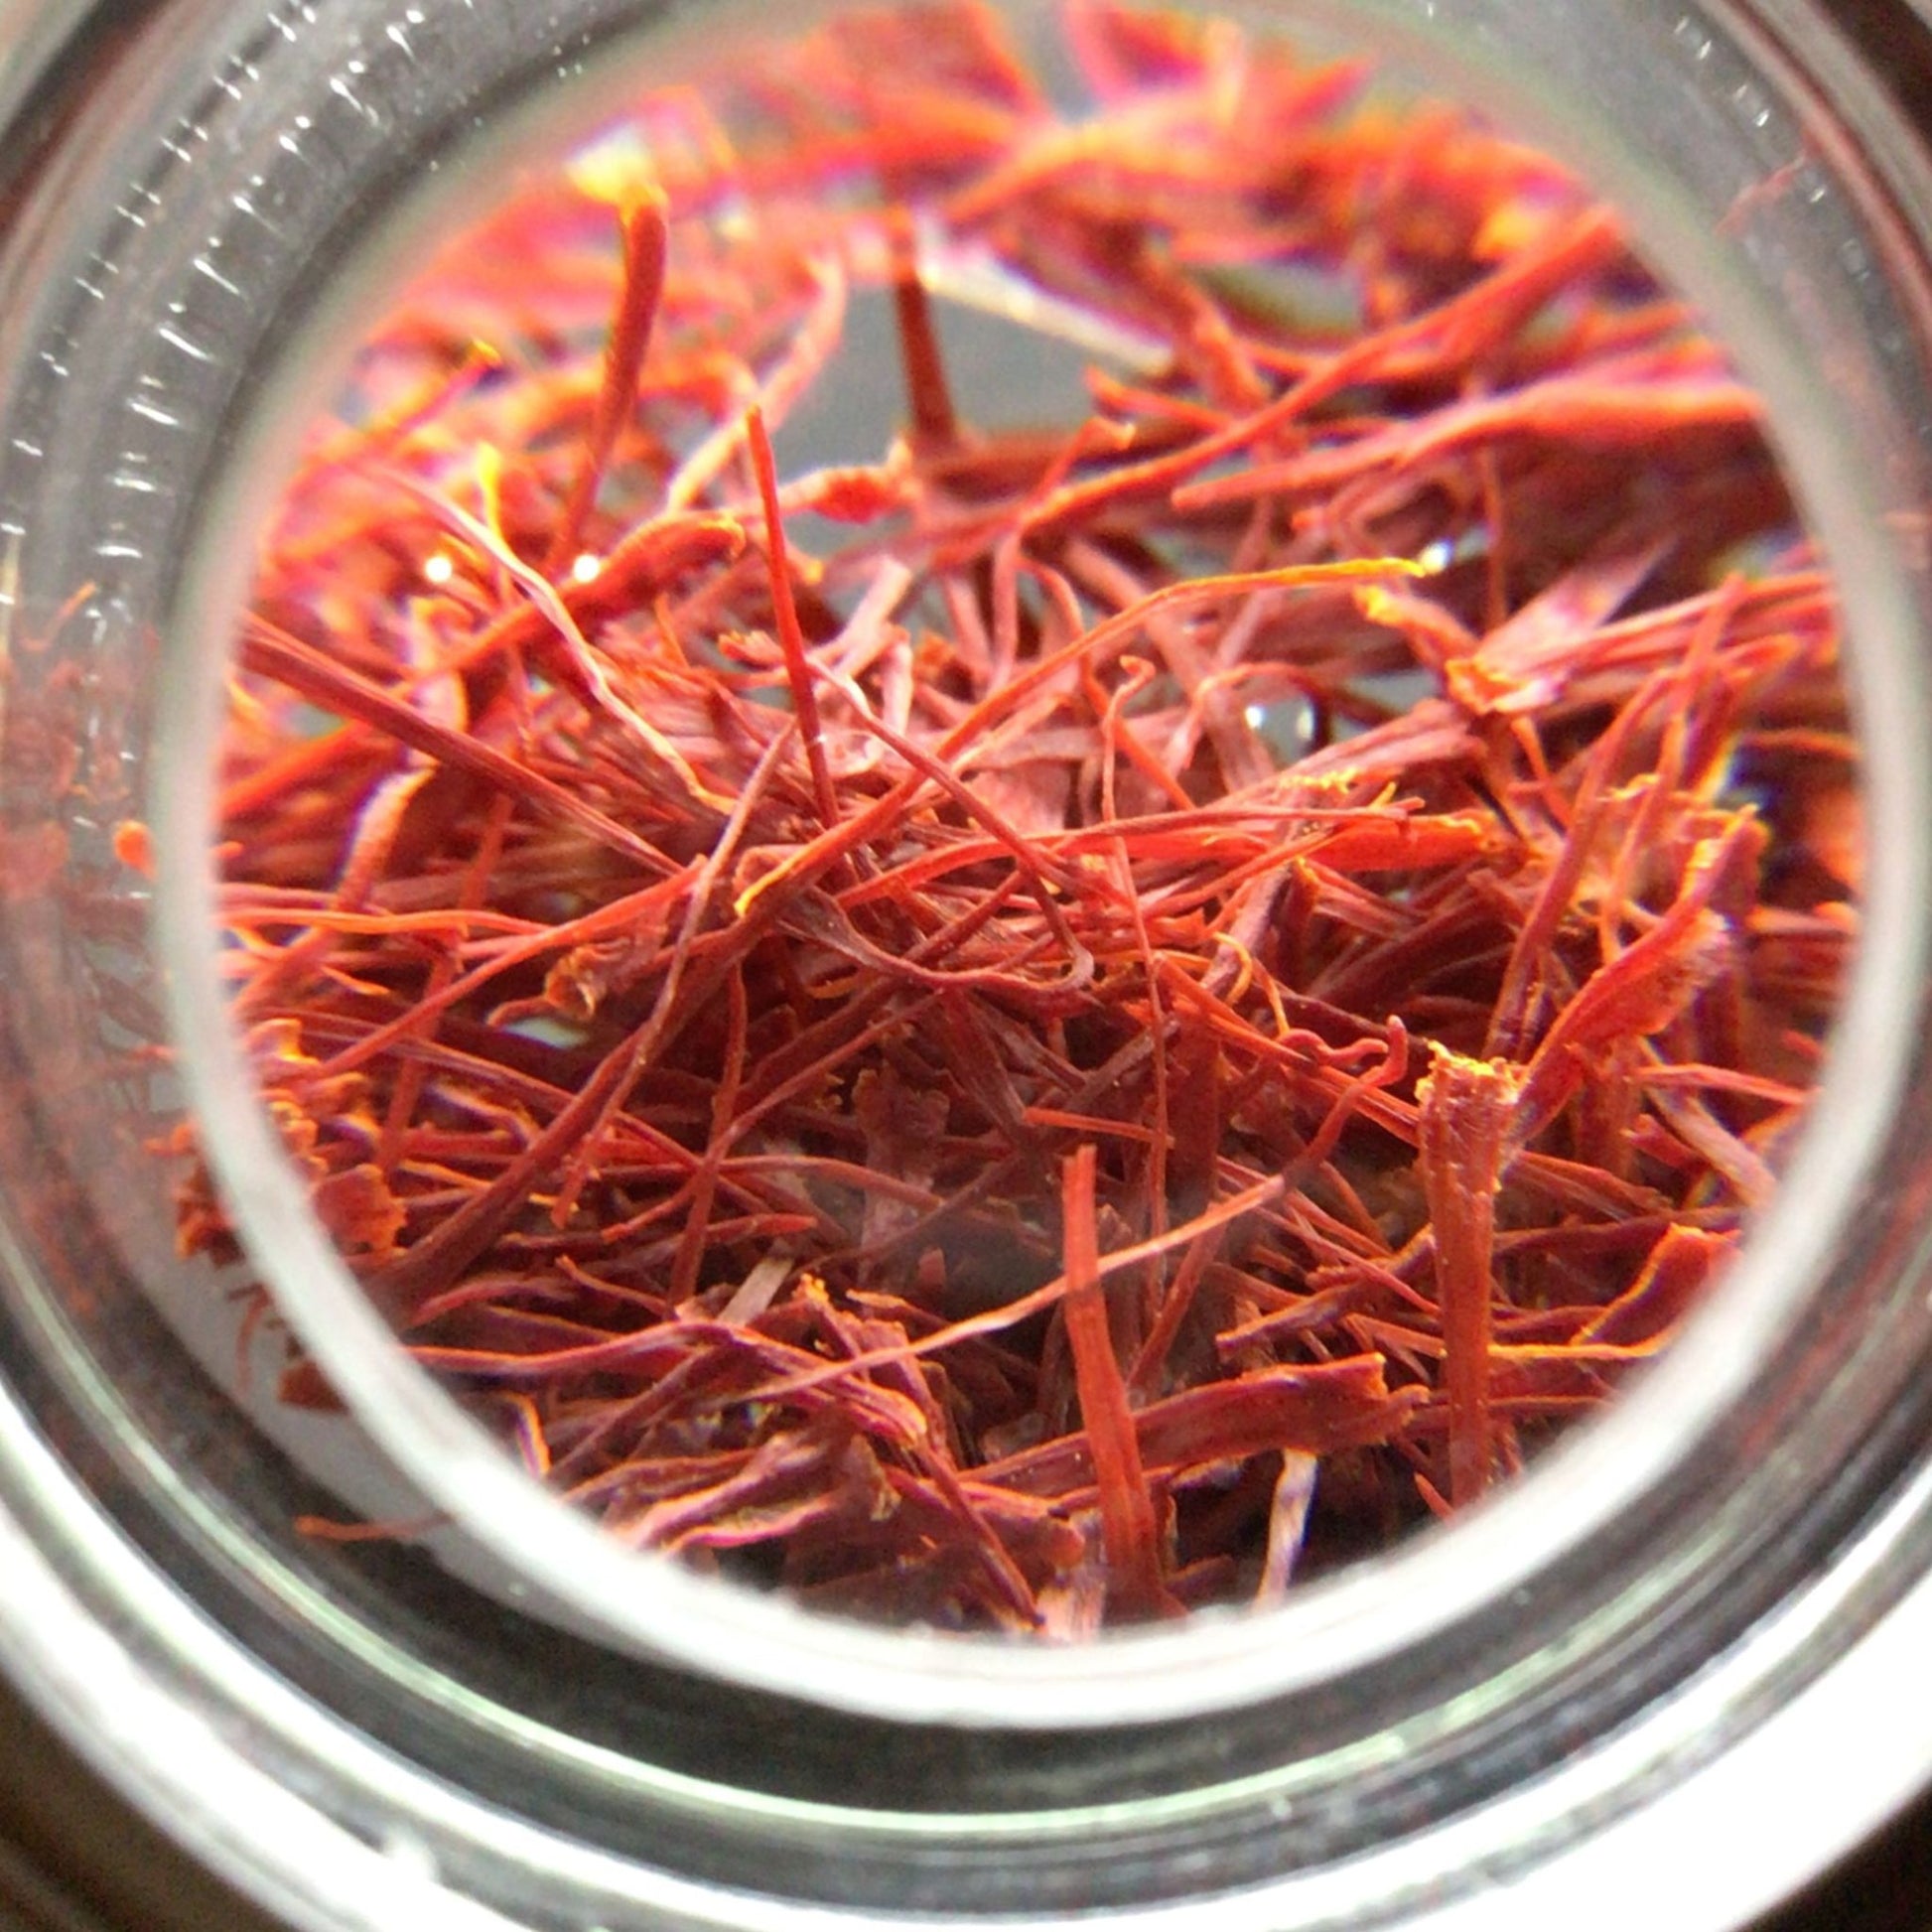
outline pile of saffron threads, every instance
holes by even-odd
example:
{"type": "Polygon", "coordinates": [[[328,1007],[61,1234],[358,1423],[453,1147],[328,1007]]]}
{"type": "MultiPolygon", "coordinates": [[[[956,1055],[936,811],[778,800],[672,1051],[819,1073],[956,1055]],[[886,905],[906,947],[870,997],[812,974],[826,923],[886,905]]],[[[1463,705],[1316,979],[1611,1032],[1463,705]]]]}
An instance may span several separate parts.
{"type": "MultiPolygon", "coordinates": [[[[1222,23],[1081,1],[1054,11],[1050,94],[997,13],[953,3],[851,15],[660,93],[450,244],[360,346],[340,411],[317,425],[267,528],[236,652],[220,776],[221,963],[264,1098],[340,1251],[410,1351],[545,1481],[623,1541],[867,1618],[1066,1637],[1213,1603],[1250,1603],[1478,1498],[1666,1344],[1764,1203],[1810,1093],[1854,935],[1862,833],[1832,591],[1799,530],[1751,389],[1629,253],[1617,220],[1551,163],[1454,110],[1382,101],[1364,65],[1311,65],[1222,23]],[[964,393],[946,347],[969,304],[1085,360],[1082,400],[1060,421],[964,393]],[[836,466],[774,459],[807,411],[838,424],[842,399],[897,426],[836,466]],[[866,303],[890,317],[891,355],[841,356],[866,303]]],[[[233,1253],[210,1176],[190,1158],[178,1195],[185,1250],[233,1253]]],[[[332,1399],[291,1342],[286,1399],[332,1399]]]]}

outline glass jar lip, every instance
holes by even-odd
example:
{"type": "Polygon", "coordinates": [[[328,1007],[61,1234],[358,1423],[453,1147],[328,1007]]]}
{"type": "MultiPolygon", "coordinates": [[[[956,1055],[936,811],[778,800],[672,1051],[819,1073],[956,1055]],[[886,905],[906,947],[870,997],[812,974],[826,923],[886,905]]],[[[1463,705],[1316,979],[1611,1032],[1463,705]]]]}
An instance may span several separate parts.
{"type": "MultiPolygon", "coordinates": [[[[1925,904],[1926,761],[1902,727],[1914,708],[1867,694],[1874,865],[1864,937],[1835,1037],[1825,1086],[1775,1205],[1754,1231],[1720,1300],[1615,1411],[1552,1452],[1526,1482],[1451,1528],[1302,1590],[1276,1610],[1199,1614],[1181,1628],[1129,1630],[1074,1648],[852,1624],[687,1574],[665,1559],[630,1554],[540,1490],[401,1351],[315,1223],[253,1099],[206,955],[214,921],[197,815],[207,761],[175,761],[161,833],[161,926],[187,1085],[247,1242],[274,1278],[285,1313],[383,1455],[511,1579],[519,1600],[590,1626],[613,1645],[763,1690],[880,1718],[1025,1729],[1169,1722],[1289,1694],[1415,1645],[1517,1589],[1626,1512],[1666,1471],[1791,1322],[1880,1142],[1900,1071],[1886,1048],[1920,980],[1924,944],[1910,907],[1925,904]]],[[[1842,500],[1815,519],[1847,581],[1882,587],[1886,574],[1848,457],[1828,487],[1813,463],[1810,494],[1842,500]]],[[[1830,446],[1831,413],[1789,369],[1773,389],[1773,425],[1791,449],[1830,446]]],[[[1902,676],[1909,620],[1869,588],[1853,629],[1901,641],[1866,653],[1902,676]]],[[[1637,206],[1621,197],[1653,258],[1675,272],[1686,258],[1681,218],[1637,206]]],[[[1715,273],[1680,275],[1724,326],[1748,305],[1715,273]]],[[[1725,329],[1749,368],[1749,345],[1725,329]]]]}
{"type": "MultiPolygon", "coordinates": [[[[1719,1304],[1611,1414],[1552,1453],[1527,1482],[1454,1527],[1302,1591],[1276,1610],[1202,1615],[1178,1630],[1131,1630],[1076,1649],[855,1626],[689,1576],[663,1560],[630,1556],[538,1489],[400,1351],[307,1212],[254,1103],[206,960],[214,922],[196,816],[206,767],[180,757],[161,787],[161,932],[186,1079],[249,1245],[288,1292],[285,1311],[382,1454],[516,1583],[519,1595],[629,1650],[870,1715],[1028,1728],[1160,1722],[1283,1694],[1419,1641],[1532,1584],[1541,1566],[1628,1510],[1715,1407],[1744,1386],[1747,1360],[1796,1319],[1808,1278],[1875,1152],[1898,1072],[1886,1049],[1921,974],[1915,907],[1924,903],[1924,757],[1904,729],[1915,707],[1875,696],[1865,705],[1875,736],[1870,922],[1834,1042],[1828,1080],[1776,1205],[1753,1235],[1719,1304]]],[[[1784,371],[1772,408],[1788,447],[1831,447],[1833,419],[1798,371],[1784,371]]],[[[1857,542],[1858,515],[1817,519],[1851,582],[1882,587],[1888,567],[1876,544],[1857,542]]],[[[1676,271],[1696,243],[1679,210],[1645,227],[1637,197],[1623,196],[1655,260],[1676,271]]],[[[1723,324],[1749,305],[1715,271],[1678,275],[1723,324]]],[[[1902,609],[1876,610],[1870,590],[1858,626],[1900,639],[1870,656],[1902,659],[1912,622],[1902,609]]],[[[1836,485],[1848,505],[1861,493],[1848,457],[1836,485]]],[[[169,692],[179,728],[193,701],[169,692]]],[[[225,593],[208,590],[198,607],[218,608],[225,593]]],[[[1414,10],[1374,5],[1376,21],[1414,10]]]]}

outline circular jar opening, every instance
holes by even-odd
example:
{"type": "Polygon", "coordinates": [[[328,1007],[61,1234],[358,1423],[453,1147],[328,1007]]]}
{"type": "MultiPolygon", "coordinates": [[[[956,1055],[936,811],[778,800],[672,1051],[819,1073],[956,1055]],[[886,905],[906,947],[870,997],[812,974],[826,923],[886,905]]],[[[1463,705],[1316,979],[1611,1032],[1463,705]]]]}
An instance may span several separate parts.
{"type": "MultiPolygon", "coordinates": [[[[605,71],[571,127],[472,159],[319,309],[208,527],[221,533],[199,627],[238,634],[222,720],[169,790],[187,854],[212,780],[219,956],[183,959],[202,1042],[205,1130],[179,1136],[181,1242],[222,1260],[246,1243],[257,1290],[291,1331],[281,1399],[348,1409],[524,1593],[732,1676],[815,1611],[915,1630],[905,1668],[960,1669],[948,1631],[1070,1638],[1258,1606],[1475,1503],[1660,1355],[1760,1224],[1816,1094],[1867,862],[1833,585],[1773,452],[1768,402],[1571,172],[1381,60],[1234,17],[1084,7],[853,9],[794,34],[661,44],[648,85],[605,71]],[[606,1533],[540,1508],[396,1355],[385,1322],[464,1409],[606,1533]],[[621,1559],[635,1547],[785,1597],[762,1604],[621,1559]]],[[[1584,1458],[1490,1532],[1531,1568],[1576,1534],[1584,1458]]],[[[812,1634],[842,1660],[827,1696],[869,1702],[880,1637],[844,1622],[812,1634]]],[[[1004,1682],[1037,1719],[1040,1663],[983,1644],[963,1669],[1004,1682]]],[[[1252,1633],[1199,1636],[1233,1696],[1252,1633]]]]}

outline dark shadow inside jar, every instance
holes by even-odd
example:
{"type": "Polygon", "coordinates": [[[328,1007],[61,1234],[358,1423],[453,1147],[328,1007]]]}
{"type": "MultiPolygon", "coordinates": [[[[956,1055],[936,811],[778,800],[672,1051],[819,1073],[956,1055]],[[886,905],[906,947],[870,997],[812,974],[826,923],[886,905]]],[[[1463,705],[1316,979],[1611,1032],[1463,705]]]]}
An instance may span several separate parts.
{"type": "MultiPolygon", "coordinates": [[[[1366,69],[1200,17],[1078,6],[1029,23],[939,6],[847,14],[655,90],[507,190],[369,321],[266,519],[221,737],[216,827],[224,994],[278,1136],[337,1249],[409,1350],[530,1469],[626,1543],[864,1619],[1063,1637],[1280,1594],[1478,1500],[1651,1361],[1725,1271],[1806,1113],[1855,935],[1863,833],[1833,597],[1762,431],[1763,405],[1592,198],[1550,160],[1366,69]]],[[[230,1256],[229,1210],[185,1139],[178,1234],[191,1251],[230,1256]]],[[[280,1398],[326,1408],[340,1395],[291,1342],[280,1398]]]]}

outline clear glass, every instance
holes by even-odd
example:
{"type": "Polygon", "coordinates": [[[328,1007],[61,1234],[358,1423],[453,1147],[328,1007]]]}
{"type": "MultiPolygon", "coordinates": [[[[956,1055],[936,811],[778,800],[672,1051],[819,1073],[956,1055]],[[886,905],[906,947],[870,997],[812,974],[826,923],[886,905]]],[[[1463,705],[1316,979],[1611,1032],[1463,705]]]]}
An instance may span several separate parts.
{"type": "Polygon", "coordinates": [[[90,23],[27,109],[0,280],[0,636],[6,676],[0,802],[0,1644],[26,1689],[134,1795],[211,1862],[302,1924],[789,1925],[818,1907],[890,1919],[1212,1914],[1215,1926],[1528,1922],[1575,1883],[1674,1922],[1734,1923],[1873,1820],[1932,1759],[1888,1740],[1882,1672],[1924,1627],[1928,1394],[1926,1027],[1932,550],[1932,199],[1925,160],[1822,9],[1783,1],[1573,12],[1526,0],[1379,0],[1297,10],[1402,54],[1566,158],[1624,207],[1651,258],[1700,303],[1772,405],[1777,439],[1851,603],[1871,832],[1866,936],[1816,1124],[1718,1309],[1640,1390],[1517,1493],[1447,1536],[1314,1589],[1277,1612],[1048,1653],[856,1631],[625,1558],[539,1495],[405,1362],[325,1244],[271,1146],[206,975],[205,790],[222,633],[200,621],[237,587],[185,568],[287,414],[271,377],[278,345],[412,187],[615,56],[646,64],[668,36],[746,32],[752,9],[466,0],[281,8],[257,20],[207,0],[90,23]],[[223,1177],[318,1360],[358,1399],[359,1427],[236,1403],[219,1278],[174,1259],[174,1208],[151,1149],[189,1098],[219,1151],[223,1177]],[[294,1529],[345,1495],[373,1516],[449,1518],[429,1544],[335,1547],[294,1529]],[[111,859],[115,823],[155,823],[163,867],[152,893],[111,859]],[[1795,1778],[1811,1801],[1767,1853],[1737,1785],[1766,1805],[1795,1778]],[[1690,1831],[1702,1879],[1654,1848],[1690,1831]],[[1705,1884],[1696,1920],[1667,1885],[1705,1884]],[[1836,1707],[1846,1747],[1818,1748],[1836,1707]]]}

